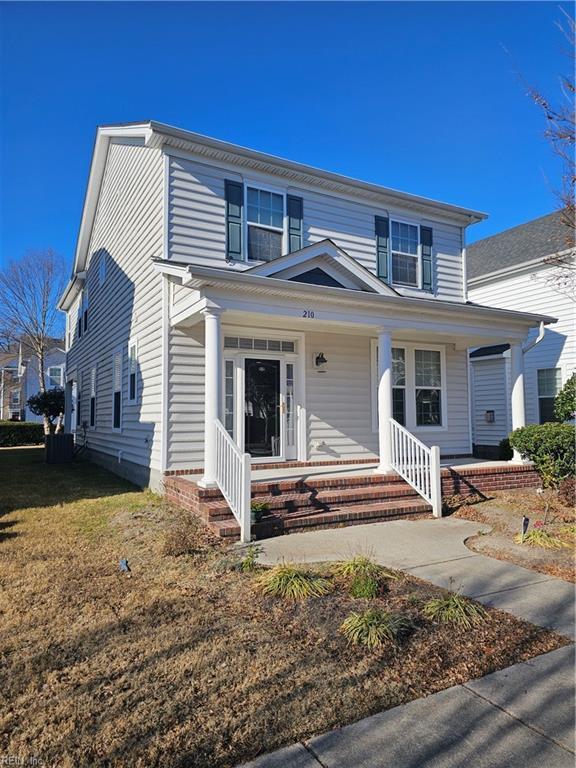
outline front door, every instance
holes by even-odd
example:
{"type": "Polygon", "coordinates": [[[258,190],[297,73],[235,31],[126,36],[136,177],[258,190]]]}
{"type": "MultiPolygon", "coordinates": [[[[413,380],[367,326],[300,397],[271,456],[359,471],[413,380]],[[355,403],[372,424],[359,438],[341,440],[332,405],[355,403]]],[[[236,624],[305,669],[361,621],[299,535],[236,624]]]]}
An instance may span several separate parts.
{"type": "MultiPolygon", "coordinates": [[[[239,413],[243,423],[239,427],[239,444],[243,446],[243,450],[251,454],[254,460],[289,460],[297,458],[297,409],[295,393],[295,361],[263,355],[257,358],[244,357],[238,360],[239,371],[244,403],[239,413]]],[[[227,361],[227,370],[225,382],[225,412],[229,431],[235,420],[233,415],[234,391],[234,371],[232,361],[227,361]]]]}
{"type": "Polygon", "coordinates": [[[262,359],[245,358],[245,369],[244,450],[252,455],[256,459],[261,458],[282,457],[281,368],[280,360],[262,358],[262,359]]]}

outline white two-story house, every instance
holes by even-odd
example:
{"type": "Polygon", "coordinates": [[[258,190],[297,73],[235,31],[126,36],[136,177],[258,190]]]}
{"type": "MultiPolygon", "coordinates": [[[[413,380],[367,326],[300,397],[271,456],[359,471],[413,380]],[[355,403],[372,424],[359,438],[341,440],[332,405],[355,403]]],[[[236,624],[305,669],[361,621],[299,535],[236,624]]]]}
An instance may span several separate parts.
{"type": "MultiPolygon", "coordinates": [[[[59,306],[66,312],[68,425],[86,443],[94,459],[139,483],[159,488],[167,474],[197,472],[198,488],[225,487],[224,495],[235,507],[249,467],[364,463],[385,474],[402,463],[423,475],[409,478],[414,487],[422,480],[431,445],[445,458],[472,455],[468,348],[509,342],[515,380],[522,381],[522,346],[529,331],[552,317],[480,306],[467,300],[466,228],[484,218],[483,213],[367,183],[154,122],[98,128],[72,275],[59,306]]],[[[523,390],[513,387],[515,424],[523,422],[523,390]]]]}
{"type": "MultiPolygon", "coordinates": [[[[468,250],[468,276],[469,296],[475,302],[518,310],[528,310],[554,315],[558,321],[554,325],[534,330],[524,346],[524,378],[526,423],[536,424],[554,420],[554,401],[561,388],[576,370],[576,298],[568,264],[574,264],[574,231],[569,229],[562,212],[558,211],[530,221],[474,243],[468,250]]],[[[510,348],[508,343],[475,349],[470,356],[472,376],[473,434],[476,454],[488,457],[498,457],[500,440],[507,437],[512,428],[510,388],[510,348]]]]}

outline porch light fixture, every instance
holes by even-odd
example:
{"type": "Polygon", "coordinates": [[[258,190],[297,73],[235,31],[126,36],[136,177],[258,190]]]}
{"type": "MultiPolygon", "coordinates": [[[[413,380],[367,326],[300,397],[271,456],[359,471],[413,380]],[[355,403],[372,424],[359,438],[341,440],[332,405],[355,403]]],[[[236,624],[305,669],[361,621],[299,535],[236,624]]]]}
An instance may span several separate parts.
{"type": "Polygon", "coordinates": [[[327,362],[328,362],[323,352],[315,354],[314,359],[315,367],[318,372],[323,372],[326,370],[327,362]]]}

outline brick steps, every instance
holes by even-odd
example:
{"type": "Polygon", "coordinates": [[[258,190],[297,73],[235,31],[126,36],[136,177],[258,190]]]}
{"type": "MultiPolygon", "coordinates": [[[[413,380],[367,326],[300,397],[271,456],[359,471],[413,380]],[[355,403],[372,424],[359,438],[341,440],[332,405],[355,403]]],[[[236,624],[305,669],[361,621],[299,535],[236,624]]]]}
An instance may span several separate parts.
{"type": "MultiPolygon", "coordinates": [[[[253,533],[256,539],[265,538],[286,533],[323,528],[399,519],[430,514],[432,509],[423,499],[398,502],[394,500],[378,503],[350,505],[334,508],[329,511],[304,512],[265,516],[260,522],[253,525],[253,533]]],[[[210,522],[210,526],[220,537],[232,540],[239,539],[240,529],[234,518],[210,522]]]]}

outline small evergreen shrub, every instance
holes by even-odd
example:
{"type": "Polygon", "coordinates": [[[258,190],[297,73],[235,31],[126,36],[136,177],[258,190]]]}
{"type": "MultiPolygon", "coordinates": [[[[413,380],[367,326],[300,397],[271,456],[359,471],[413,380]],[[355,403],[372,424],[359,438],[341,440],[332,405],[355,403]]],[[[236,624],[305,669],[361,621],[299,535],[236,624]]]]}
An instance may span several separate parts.
{"type": "Polygon", "coordinates": [[[510,445],[519,452],[523,458],[533,461],[542,481],[544,487],[557,487],[565,477],[574,477],[576,456],[575,445],[576,431],[574,425],[563,423],[552,422],[539,425],[529,425],[513,431],[510,435],[510,445]]]}
{"type": "Polygon", "coordinates": [[[565,422],[573,419],[576,411],[576,374],[572,374],[572,376],[568,379],[555,399],[554,406],[554,414],[556,419],[560,422],[565,422]]]}
{"type": "Polygon", "coordinates": [[[290,564],[281,564],[268,569],[256,578],[256,585],[264,595],[295,600],[303,600],[310,597],[319,597],[328,593],[331,586],[329,580],[311,573],[300,570],[290,564]]]}
{"type": "Polygon", "coordinates": [[[427,618],[443,623],[447,623],[468,629],[480,624],[486,620],[488,615],[485,609],[462,596],[458,594],[454,593],[444,597],[431,599],[424,605],[423,612],[427,618]]]}
{"type": "Polygon", "coordinates": [[[402,636],[413,630],[414,624],[410,618],[398,613],[391,613],[378,609],[369,609],[363,612],[353,612],[345,620],[340,627],[340,631],[346,638],[350,644],[363,645],[370,649],[378,648],[385,644],[397,644],[402,636]]]}
{"type": "Polygon", "coordinates": [[[0,421],[0,447],[12,447],[28,445],[44,444],[44,431],[43,424],[30,422],[8,421],[0,421]]]}
{"type": "Polygon", "coordinates": [[[349,592],[352,597],[359,599],[374,599],[378,594],[380,585],[378,580],[370,576],[364,575],[358,575],[353,577],[349,586],[349,592]]]}

